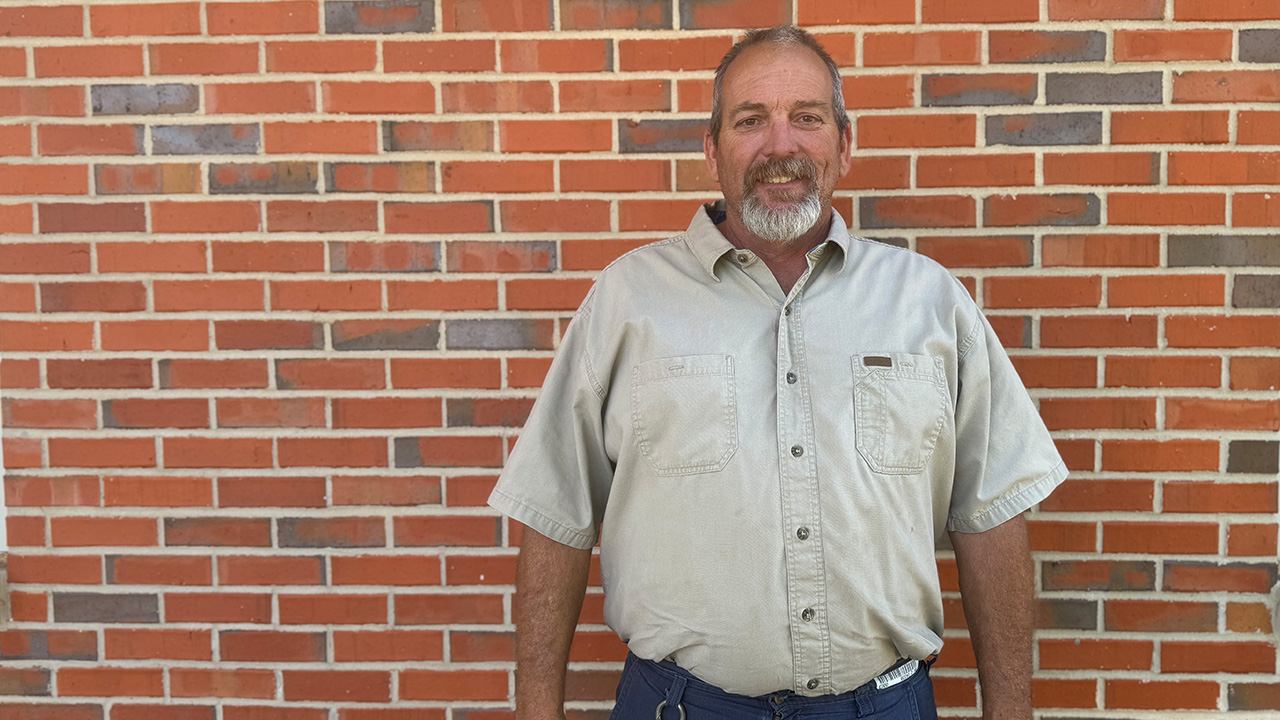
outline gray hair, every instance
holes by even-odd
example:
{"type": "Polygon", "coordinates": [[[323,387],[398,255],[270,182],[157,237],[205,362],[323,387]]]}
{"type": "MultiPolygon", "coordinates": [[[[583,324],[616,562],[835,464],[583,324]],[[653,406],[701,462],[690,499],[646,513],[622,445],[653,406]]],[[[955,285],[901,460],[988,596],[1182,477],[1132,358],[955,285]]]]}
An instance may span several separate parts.
{"type": "Polygon", "coordinates": [[[715,74],[711,115],[709,131],[713,141],[717,141],[722,125],[722,101],[724,77],[730,65],[743,51],[752,46],[768,44],[785,45],[791,44],[804,46],[815,52],[826,66],[831,79],[831,104],[838,131],[842,136],[850,124],[845,105],[838,66],[813,35],[802,29],[789,26],[774,27],[752,30],[727,53],[721,61],[715,74]]]}

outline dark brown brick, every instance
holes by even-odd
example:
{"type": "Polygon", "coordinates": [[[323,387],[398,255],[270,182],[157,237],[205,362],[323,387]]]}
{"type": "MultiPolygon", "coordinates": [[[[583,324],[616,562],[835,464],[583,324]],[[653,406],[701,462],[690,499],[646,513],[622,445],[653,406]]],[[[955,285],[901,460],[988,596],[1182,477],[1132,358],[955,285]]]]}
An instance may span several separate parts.
{"type": "Polygon", "coordinates": [[[1258,711],[1271,710],[1280,711],[1280,683],[1230,683],[1228,687],[1228,705],[1230,711],[1258,711]]]}
{"type": "Polygon", "coordinates": [[[1038,598],[1035,605],[1035,627],[1039,629],[1097,630],[1097,602],[1093,600],[1047,598],[1038,598]]]}
{"type": "Polygon", "coordinates": [[[153,126],[152,131],[152,153],[158,155],[251,154],[257,153],[260,145],[260,129],[258,124],[203,124],[191,125],[153,126]]]}
{"type": "Polygon", "coordinates": [[[452,241],[446,247],[448,268],[450,272],[550,272],[557,267],[556,243],[548,241],[452,241]]]}
{"type": "Polygon", "coordinates": [[[1005,195],[990,196],[984,199],[983,210],[986,225],[993,227],[1022,226],[1091,226],[1100,224],[1100,200],[1096,195],[1084,194],[1028,195],[1013,196],[1005,195]]]}
{"type": "Polygon", "coordinates": [[[1227,473],[1245,473],[1274,474],[1280,471],[1280,442],[1274,441],[1252,440],[1234,440],[1229,443],[1227,473]]]}
{"type": "Polygon", "coordinates": [[[1173,235],[1168,238],[1168,267],[1243,266],[1280,266],[1280,236],[1198,235],[1173,235]]]}
{"type": "Polygon", "coordinates": [[[384,547],[386,543],[384,523],[381,518],[281,518],[277,522],[280,547],[384,547]]]}
{"type": "Polygon", "coordinates": [[[440,243],[404,241],[378,242],[345,241],[329,243],[330,270],[334,272],[430,272],[439,270],[440,243]]]}
{"type": "Polygon", "coordinates": [[[1239,58],[1241,62],[1262,63],[1280,63],[1280,30],[1268,28],[1240,29],[1238,38],[1239,48],[1239,58]]]}
{"type": "Polygon", "coordinates": [[[150,594],[120,594],[65,592],[54,592],[53,597],[54,621],[59,622],[117,623],[159,623],[158,597],[150,594]]]}
{"type": "Polygon", "coordinates": [[[46,669],[32,668],[0,668],[0,696],[51,696],[50,677],[50,671],[46,669]]]}
{"type": "Polygon", "coordinates": [[[454,121],[448,122],[384,121],[384,149],[389,152],[402,151],[462,151],[483,152],[493,150],[494,125],[491,121],[454,121]]]}
{"type": "Polygon", "coordinates": [[[990,146],[1001,145],[1028,146],[1061,145],[1096,145],[1102,143],[1102,114],[1094,112],[1070,112],[993,116],[986,119],[986,144],[990,146]]]}
{"type": "Polygon", "coordinates": [[[334,322],[332,326],[333,346],[335,350],[438,350],[440,333],[438,321],[406,320],[346,320],[334,322]]]}
{"type": "Polygon", "coordinates": [[[330,0],[324,3],[325,17],[325,32],[329,34],[380,34],[403,33],[428,33],[434,30],[434,0],[374,0],[368,1],[330,0]]]}
{"type": "Polygon", "coordinates": [[[677,152],[702,152],[703,138],[707,128],[707,121],[700,119],[656,119],[652,120],[618,120],[619,149],[621,153],[677,152]]]}
{"type": "Polygon", "coordinates": [[[1106,34],[1099,31],[1006,31],[992,30],[989,34],[989,55],[991,63],[1063,63],[1100,62],[1106,60],[1106,34]]]}
{"type": "Polygon", "coordinates": [[[445,334],[447,348],[453,350],[493,350],[552,349],[553,325],[551,320],[527,319],[478,319],[474,320],[452,320],[447,323],[445,334]]]}
{"type": "Polygon", "coordinates": [[[1135,104],[1160,104],[1163,100],[1162,82],[1164,77],[1160,71],[1139,73],[1051,73],[1047,75],[1045,95],[1047,104],[1099,104],[1112,105],[1135,104]]]}
{"type": "Polygon", "coordinates": [[[922,106],[1028,105],[1034,103],[1038,94],[1037,75],[1031,74],[979,75],[975,74],[924,75],[922,87],[922,106]]]}
{"type": "Polygon", "coordinates": [[[447,400],[447,418],[449,427],[488,426],[519,427],[523,426],[533,405],[533,400],[526,398],[452,398],[447,400]]]}
{"type": "Polygon", "coordinates": [[[1124,591],[1155,590],[1155,563],[1150,561],[1101,561],[1065,560],[1061,561],[1048,561],[1041,563],[1043,589],[1047,591],[1060,590],[1101,590],[1124,591]]]}
{"type": "Polygon", "coordinates": [[[165,544],[171,546],[196,546],[267,547],[271,545],[270,521],[264,518],[241,518],[198,517],[194,518],[164,518],[165,544]]]}
{"type": "Polygon", "coordinates": [[[282,162],[260,163],[211,163],[209,169],[209,193],[214,194],[263,193],[277,194],[292,193],[317,193],[318,168],[314,162],[282,162]]]}
{"type": "Polygon", "coordinates": [[[156,85],[95,85],[90,89],[93,115],[157,115],[193,113],[199,109],[199,94],[197,86],[189,84],[160,84],[156,85]]]}
{"type": "Polygon", "coordinates": [[[1234,307],[1247,308],[1280,308],[1280,275],[1237,275],[1235,279],[1232,302],[1234,307]]]}

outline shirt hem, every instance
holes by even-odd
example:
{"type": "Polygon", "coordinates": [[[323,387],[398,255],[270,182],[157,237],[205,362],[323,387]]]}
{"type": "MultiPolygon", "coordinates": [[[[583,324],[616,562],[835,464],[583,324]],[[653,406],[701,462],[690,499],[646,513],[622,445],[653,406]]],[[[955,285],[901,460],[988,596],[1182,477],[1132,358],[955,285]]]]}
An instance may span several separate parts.
{"type": "Polygon", "coordinates": [[[965,519],[952,516],[948,519],[947,530],[971,533],[982,532],[998,526],[1043,500],[1066,478],[1069,472],[1064,463],[1060,460],[1057,465],[1045,475],[1028,487],[997,502],[987,510],[973,518],[965,519]]]}
{"type": "Polygon", "coordinates": [[[495,488],[488,499],[487,504],[505,515],[529,527],[556,542],[579,549],[589,549],[594,546],[596,539],[594,534],[583,533],[569,528],[547,516],[537,509],[510,496],[495,488]]]}

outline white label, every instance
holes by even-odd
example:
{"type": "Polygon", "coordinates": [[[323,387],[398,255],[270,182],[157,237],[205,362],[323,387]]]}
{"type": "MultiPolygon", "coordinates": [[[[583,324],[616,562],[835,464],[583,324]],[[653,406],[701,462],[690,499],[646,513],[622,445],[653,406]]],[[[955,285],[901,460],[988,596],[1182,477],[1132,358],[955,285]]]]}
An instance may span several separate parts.
{"type": "Polygon", "coordinates": [[[904,681],[914,675],[919,666],[919,661],[912,660],[875,678],[876,686],[878,690],[882,690],[894,686],[904,681]]]}

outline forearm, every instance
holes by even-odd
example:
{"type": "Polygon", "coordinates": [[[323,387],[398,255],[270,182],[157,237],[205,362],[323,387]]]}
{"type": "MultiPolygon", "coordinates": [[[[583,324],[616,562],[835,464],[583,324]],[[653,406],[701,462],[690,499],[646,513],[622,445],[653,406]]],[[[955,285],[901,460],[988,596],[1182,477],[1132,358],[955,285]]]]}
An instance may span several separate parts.
{"type": "Polygon", "coordinates": [[[1032,716],[1030,690],[1032,663],[1032,643],[1034,568],[1030,555],[1025,519],[1020,515],[981,534],[952,533],[952,542],[956,553],[963,604],[977,661],[982,694],[984,720],[1029,720],[1032,716]]]}
{"type": "Polygon", "coordinates": [[[573,548],[556,542],[527,527],[523,533],[516,578],[516,707],[518,720],[563,719],[564,687],[570,645],[583,600],[592,551],[573,548]]]}

